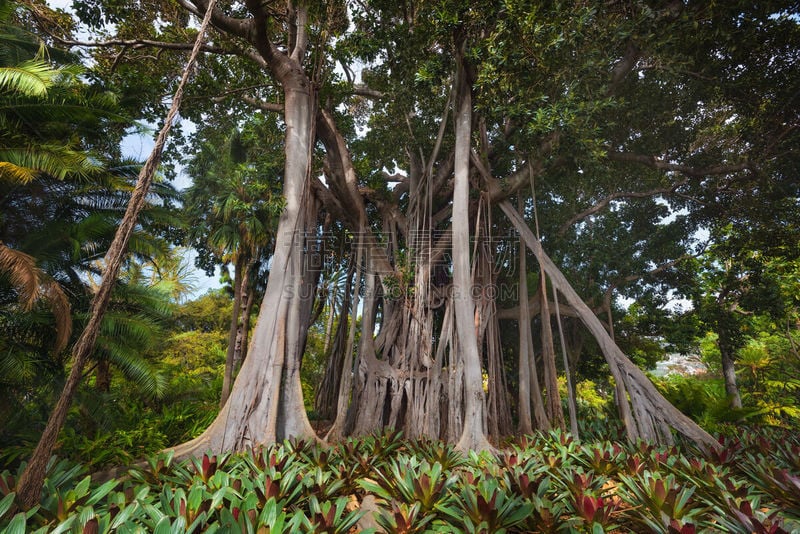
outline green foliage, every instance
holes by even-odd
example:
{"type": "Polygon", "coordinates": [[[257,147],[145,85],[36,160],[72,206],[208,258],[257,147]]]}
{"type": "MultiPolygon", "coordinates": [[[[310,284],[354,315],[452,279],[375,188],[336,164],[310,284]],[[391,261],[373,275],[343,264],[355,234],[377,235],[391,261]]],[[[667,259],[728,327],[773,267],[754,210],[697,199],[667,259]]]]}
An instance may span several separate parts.
{"type": "Polygon", "coordinates": [[[719,431],[718,424],[735,421],[742,417],[743,413],[734,411],[729,408],[724,386],[721,380],[709,378],[686,377],[675,374],[656,379],[654,381],[659,390],[667,400],[684,413],[710,431],[719,431]]]}
{"type": "Polygon", "coordinates": [[[149,457],[145,466],[131,468],[125,476],[102,483],[93,483],[83,466],[65,460],[51,461],[40,505],[23,514],[14,503],[17,474],[0,473],[0,528],[5,531],[84,532],[180,531],[185,532],[347,532],[359,529],[358,520],[370,511],[358,506],[368,494],[376,498],[375,521],[388,533],[434,532],[692,532],[699,531],[784,533],[800,528],[800,437],[789,432],[751,431],[738,438],[723,438],[720,450],[704,455],[640,443],[634,446],[607,441],[578,444],[566,434],[540,434],[495,456],[471,454],[448,467],[419,458],[449,456],[450,447],[434,442],[404,442],[399,434],[369,436],[324,448],[312,442],[284,442],[237,455],[205,456],[177,463],[171,453],[149,457]],[[364,453],[365,463],[354,460],[364,453]]]}

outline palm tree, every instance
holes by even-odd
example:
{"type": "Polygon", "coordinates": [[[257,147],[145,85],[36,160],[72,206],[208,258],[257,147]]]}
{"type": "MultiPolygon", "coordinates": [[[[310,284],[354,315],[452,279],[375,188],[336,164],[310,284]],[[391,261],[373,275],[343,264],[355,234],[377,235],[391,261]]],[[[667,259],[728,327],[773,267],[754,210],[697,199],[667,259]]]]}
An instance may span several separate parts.
{"type": "MultiPolygon", "coordinates": [[[[10,23],[13,12],[10,4],[0,0],[0,330],[0,393],[6,401],[0,415],[0,443],[3,447],[12,443],[20,427],[34,428],[44,420],[67,371],[65,347],[75,343],[73,324],[83,326],[88,320],[88,307],[94,292],[89,281],[102,270],[97,261],[106,255],[130,199],[139,166],[131,161],[111,163],[114,150],[107,150],[113,131],[122,131],[124,124],[117,110],[116,99],[103,92],[92,91],[75,77],[76,67],[53,67],[43,59],[66,56],[52,49],[43,54],[41,45],[10,23]]],[[[90,356],[100,390],[110,379],[111,364],[147,395],[158,395],[164,388],[157,371],[141,354],[159,338],[160,324],[169,310],[170,298],[165,292],[151,287],[135,275],[116,282],[108,315],[101,321],[97,345],[90,356]]],[[[153,186],[140,221],[129,242],[128,270],[135,272],[139,262],[159,262],[170,254],[170,244],[156,233],[181,224],[171,207],[177,199],[175,188],[159,180],[153,186]]]]}
{"type": "Polygon", "coordinates": [[[229,339],[220,405],[225,403],[230,392],[235,370],[246,356],[250,309],[253,305],[254,275],[269,254],[276,224],[282,205],[273,189],[279,182],[275,177],[281,159],[274,159],[266,165],[248,160],[246,141],[237,129],[221,142],[226,149],[221,152],[212,140],[207,141],[203,149],[190,164],[189,171],[194,183],[186,193],[186,205],[190,221],[190,239],[193,245],[217,262],[225,265],[234,264],[233,285],[234,302],[229,331],[229,339]],[[273,174],[271,181],[268,174],[273,174]]]}

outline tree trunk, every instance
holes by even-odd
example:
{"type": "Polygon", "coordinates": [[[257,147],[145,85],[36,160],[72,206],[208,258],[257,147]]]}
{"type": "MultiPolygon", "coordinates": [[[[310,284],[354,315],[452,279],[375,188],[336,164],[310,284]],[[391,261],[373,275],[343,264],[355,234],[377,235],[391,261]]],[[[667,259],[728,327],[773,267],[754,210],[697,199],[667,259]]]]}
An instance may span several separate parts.
{"type": "Polygon", "coordinates": [[[726,392],[728,398],[729,406],[733,409],[742,409],[742,403],[735,372],[735,368],[733,352],[730,348],[729,344],[723,341],[723,334],[720,334],[718,344],[721,356],[722,371],[723,375],[726,392]]]}
{"type": "Polygon", "coordinates": [[[238,451],[292,437],[317,439],[304,408],[299,372],[303,342],[302,336],[306,328],[301,317],[305,262],[303,233],[306,228],[306,204],[311,201],[309,187],[312,143],[314,136],[313,125],[316,112],[310,85],[299,65],[285,56],[276,60],[277,75],[283,85],[285,101],[284,121],[286,126],[284,188],[285,207],[278,224],[275,249],[269,279],[254,332],[249,354],[236,378],[228,401],[207,430],[197,438],[174,448],[176,457],[180,458],[207,452],[238,451]]]}
{"type": "MultiPolygon", "coordinates": [[[[528,349],[530,333],[530,320],[529,309],[527,304],[528,298],[526,250],[520,238],[518,289],[519,313],[518,321],[519,339],[518,377],[518,433],[524,435],[531,434],[533,430],[533,422],[531,412],[531,377],[529,365],[530,355],[528,349]]],[[[524,208],[521,196],[518,196],[517,209],[522,213],[524,208]]]]}
{"type": "Polygon", "coordinates": [[[499,202],[500,207],[524,239],[528,247],[534,254],[553,284],[575,310],[584,324],[596,339],[608,363],[615,380],[630,395],[630,400],[619,399],[631,412],[631,420],[625,424],[630,439],[642,438],[657,441],[664,441],[670,439],[665,429],[673,428],[700,446],[718,449],[719,445],[716,440],[667,401],[638,367],[627,358],[611,339],[602,323],[577,294],[562,273],[544,252],[540,244],[524,220],[507,200],[499,202]]]}
{"type": "Polygon", "coordinates": [[[471,294],[469,231],[469,189],[471,122],[472,118],[471,99],[471,89],[464,64],[463,51],[458,52],[457,94],[455,118],[455,169],[452,218],[453,295],[455,311],[455,321],[458,346],[464,362],[464,422],[461,436],[456,446],[460,450],[485,450],[491,448],[485,433],[485,405],[480,358],[475,330],[474,315],[475,306],[471,294]]]}
{"type": "Polygon", "coordinates": [[[207,12],[203,19],[189,59],[185,67],[163,127],[160,131],[150,155],[138,176],[136,186],[127,206],[126,211],[105,258],[106,267],[99,287],[91,303],[87,325],[72,350],[73,363],[65,385],[40,439],[17,484],[17,500],[24,509],[29,509],[39,502],[46,472],[46,468],[76,390],[81,380],[83,368],[95,345],[101,322],[110,301],[111,292],[115,283],[139,214],[145,205],[147,194],[158,166],[173,121],[178,112],[183,96],[183,92],[202,44],[204,35],[209,23],[215,0],[210,0],[207,12]]]}
{"type": "MultiPolygon", "coordinates": [[[[354,264],[351,264],[347,277],[339,319],[331,347],[325,352],[326,358],[326,370],[315,396],[315,411],[320,419],[333,419],[336,415],[336,409],[347,342],[349,336],[347,312],[351,301],[350,297],[352,293],[350,289],[356,272],[354,264]]],[[[330,319],[334,316],[336,301],[332,298],[331,302],[330,319]]],[[[328,320],[332,327],[332,321],[328,320]]]]}
{"type": "Polygon", "coordinates": [[[100,392],[107,393],[110,391],[111,379],[111,370],[110,363],[107,359],[98,360],[95,372],[95,389],[100,392]]]}
{"type": "MultiPolygon", "coordinates": [[[[331,428],[326,436],[326,440],[333,441],[341,439],[345,433],[345,424],[348,411],[348,407],[353,385],[353,354],[355,342],[355,335],[359,303],[359,298],[364,246],[363,243],[364,229],[357,233],[355,273],[356,273],[353,291],[352,306],[348,331],[348,338],[344,354],[336,406],[336,417],[331,428]]],[[[362,336],[371,334],[366,332],[362,329],[362,336]]],[[[364,276],[372,276],[368,271],[364,276]]]]}
{"type": "Polygon", "coordinates": [[[559,333],[559,339],[562,351],[563,361],[565,372],[567,388],[568,407],[570,418],[570,430],[576,439],[579,437],[579,433],[577,417],[576,397],[573,385],[573,381],[566,343],[561,319],[557,288],[553,285],[553,300],[555,307],[555,315],[557,322],[559,333]]]}
{"type": "Polygon", "coordinates": [[[239,319],[240,326],[237,335],[236,353],[234,355],[234,374],[238,373],[239,369],[246,358],[249,348],[249,340],[251,316],[255,300],[254,289],[252,286],[249,272],[249,268],[246,272],[245,279],[243,283],[242,307],[243,311],[239,319]]]}
{"type": "Polygon", "coordinates": [[[544,269],[540,269],[540,287],[539,292],[542,300],[540,317],[541,323],[541,332],[542,354],[546,392],[547,415],[552,426],[565,430],[565,425],[563,411],[558,384],[558,377],[555,359],[555,351],[552,333],[552,328],[547,291],[547,279],[544,269]]]}
{"type": "Polygon", "coordinates": [[[237,338],[239,330],[239,318],[242,306],[242,291],[244,279],[243,273],[247,259],[244,254],[240,252],[235,259],[234,272],[234,297],[230,322],[224,374],[220,402],[220,407],[224,406],[229,396],[234,374],[234,370],[237,338]]]}

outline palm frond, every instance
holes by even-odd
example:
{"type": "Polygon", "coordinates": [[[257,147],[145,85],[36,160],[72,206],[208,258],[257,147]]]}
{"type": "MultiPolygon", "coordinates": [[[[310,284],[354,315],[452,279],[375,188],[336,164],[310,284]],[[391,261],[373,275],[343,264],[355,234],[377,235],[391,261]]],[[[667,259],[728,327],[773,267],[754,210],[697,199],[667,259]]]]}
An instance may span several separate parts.
{"type": "MultiPolygon", "coordinates": [[[[54,98],[44,101],[33,101],[22,99],[18,99],[5,102],[0,107],[0,113],[12,113],[30,122],[45,118],[52,122],[66,122],[77,123],[86,122],[91,125],[102,124],[101,120],[119,123],[125,123],[130,122],[128,118],[110,109],[96,106],[94,102],[82,102],[66,103],[60,98],[54,98]]],[[[64,96],[73,97],[72,93],[68,93],[64,96]]]]}
{"type": "Polygon", "coordinates": [[[6,274],[17,292],[19,301],[24,311],[29,311],[38,300],[45,300],[54,316],[55,323],[56,337],[53,350],[59,353],[66,345],[72,332],[71,306],[68,299],[60,285],[43,271],[37,267],[36,260],[31,256],[23,252],[10,248],[0,242],[0,271],[6,274]]]}
{"type": "Polygon", "coordinates": [[[27,167],[16,165],[13,163],[5,161],[0,161],[0,179],[15,183],[26,184],[32,181],[36,178],[38,171],[27,167]]]}
{"type": "Polygon", "coordinates": [[[50,279],[46,279],[43,289],[43,295],[48,303],[53,315],[55,322],[56,338],[54,342],[53,351],[58,354],[67,346],[72,332],[71,306],[69,300],[60,285],[54,280],[50,279]]]}
{"type": "Polygon", "coordinates": [[[86,176],[103,170],[103,165],[86,153],[77,151],[67,147],[48,144],[39,144],[41,145],[16,148],[0,148],[0,160],[21,167],[27,168],[33,173],[45,173],[61,180],[69,175],[86,176]]]}
{"type": "Polygon", "coordinates": [[[30,310],[40,296],[40,285],[42,273],[36,265],[36,260],[31,256],[18,250],[12,249],[0,242],[0,272],[5,273],[11,284],[17,291],[19,303],[25,311],[30,310]]]}
{"type": "Polygon", "coordinates": [[[7,351],[1,344],[0,347],[0,365],[0,382],[8,384],[13,384],[27,381],[36,376],[38,367],[38,358],[34,353],[22,350],[15,350],[11,346],[7,351]]]}
{"type": "Polygon", "coordinates": [[[107,339],[103,340],[98,339],[98,345],[101,355],[116,367],[123,375],[128,380],[135,384],[146,395],[156,398],[162,398],[166,391],[167,381],[165,376],[156,369],[146,360],[142,358],[138,352],[123,344],[119,344],[107,339]]]}
{"type": "Polygon", "coordinates": [[[98,338],[98,345],[117,346],[117,347],[126,346],[133,348],[138,352],[144,352],[155,344],[158,340],[161,330],[156,320],[144,314],[132,314],[114,310],[105,313],[101,326],[101,334],[102,340],[98,338]]]}
{"type": "Polygon", "coordinates": [[[41,97],[46,95],[48,90],[53,84],[55,80],[61,73],[61,69],[54,69],[41,59],[28,60],[16,66],[6,67],[0,67],[0,89],[3,89],[26,96],[41,97]]]}

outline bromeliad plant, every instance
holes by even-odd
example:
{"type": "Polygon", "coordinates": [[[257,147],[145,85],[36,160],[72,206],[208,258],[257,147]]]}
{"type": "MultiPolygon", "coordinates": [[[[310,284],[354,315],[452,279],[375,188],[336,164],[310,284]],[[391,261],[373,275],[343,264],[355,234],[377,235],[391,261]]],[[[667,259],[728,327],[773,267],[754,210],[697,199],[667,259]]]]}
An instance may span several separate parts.
{"type": "Polygon", "coordinates": [[[659,532],[668,533],[717,532],[775,534],[800,531],[798,436],[764,431],[759,435],[744,434],[723,453],[703,454],[641,443],[632,446],[608,442],[578,443],[565,433],[540,434],[499,453],[458,456],[450,447],[431,441],[405,441],[397,434],[350,439],[327,449],[314,442],[289,442],[262,447],[240,455],[208,455],[179,463],[169,454],[158,455],[127,471],[123,477],[103,483],[92,482],[85,467],[63,460],[50,462],[47,481],[39,505],[25,513],[16,506],[16,474],[0,472],[0,531],[17,533],[198,532],[323,532],[336,533],[370,531],[360,523],[368,515],[386,533],[449,532],[659,532]],[[361,506],[369,497],[375,507],[361,506]]]}

